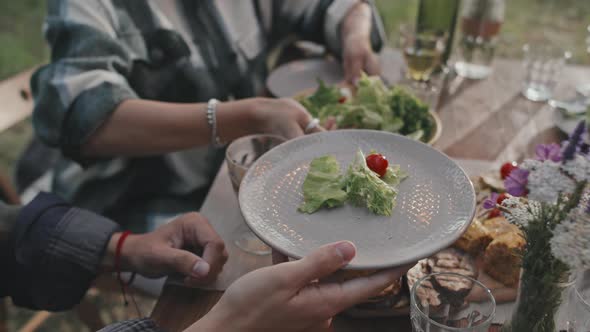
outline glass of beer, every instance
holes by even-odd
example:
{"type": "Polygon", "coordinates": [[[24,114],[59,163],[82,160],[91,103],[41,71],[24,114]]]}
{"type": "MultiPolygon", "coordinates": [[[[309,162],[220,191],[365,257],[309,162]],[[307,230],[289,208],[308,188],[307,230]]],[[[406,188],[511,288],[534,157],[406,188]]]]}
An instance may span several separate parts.
{"type": "MultiPolygon", "coordinates": [[[[266,152],[286,141],[283,137],[272,135],[261,134],[241,137],[230,144],[226,151],[226,161],[232,186],[236,194],[239,194],[240,183],[251,165],[266,152]]],[[[236,231],[234,243],[237,247],[246,252],[257,255],[267,255],[271,253],[271,248],[265,244],[243,223],[236,231]]]]}

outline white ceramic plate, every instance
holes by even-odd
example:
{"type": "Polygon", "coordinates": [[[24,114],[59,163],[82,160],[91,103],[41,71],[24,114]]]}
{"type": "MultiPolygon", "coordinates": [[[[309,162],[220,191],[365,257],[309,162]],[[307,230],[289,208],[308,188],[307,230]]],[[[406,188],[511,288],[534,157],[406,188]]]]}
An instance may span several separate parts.
{"type": "Polygon", "coordinates": [[[329,58],[313,58],[311,59],[297,60],[280,66],[271,72],[266,81],[266,86],[273,96],[278,97],[292,97],[304,89],[315,88],[318,86],[317,79],[321,79],[328,84],[336,84],[342,82],[344,78],[342,67],[336,60],[329,58]]]}
{"type": "Polygon", "coordinates": [[[425,144],[395,134],[369,130],[339,130],[304,136],[280,145],[264,155],[252,165],[242,182],[239,195],[240,207],[248,225],[262,240],[275,249],[292,258],[300,258],[324,244],[341,240],[352,240],[358,248],[357,256],[347,267],[353,269],[374,269],[390,267],[419,260],[451,245],[466,230],[474,215],[476,200],[473,186],[465,172],[453,161],[443,154],[425,144]],[[303,201],[302,186],[311,161],[315,158],[329,154],[334,155],[344,168],[350,164],[358,148],[366,152],[373,149],[385,155],[392,163],[399,165],[411,175],[400,185],[397,205],[391,217],[377,216],[364,208],[347,205],[332,209],[322,209],[311,215],[298,212],[297,208],[303,201]]]}

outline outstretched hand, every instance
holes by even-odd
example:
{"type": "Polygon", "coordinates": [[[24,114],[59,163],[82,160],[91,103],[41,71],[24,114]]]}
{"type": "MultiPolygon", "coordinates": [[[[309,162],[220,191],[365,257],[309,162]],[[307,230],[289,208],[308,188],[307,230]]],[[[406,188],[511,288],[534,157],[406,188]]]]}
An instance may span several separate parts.
{"type": "Polygon", "coordinates": [[[324,330],[330,328],[332,317],[343,310],[376,295],[406,272],[411,266],[388,269],[366,277],[361,277],[343,282],[317,282],[348,264],[356,254],[356,248],[351,242],[343,241],[323,246],[301,260],[283,263],[254,271],[244,276],[231,285],[217,304],[207,315],[190,327],[187,331],[211,330],[216,331],[274,331],[282,330],[295,331],[324,330]]]}

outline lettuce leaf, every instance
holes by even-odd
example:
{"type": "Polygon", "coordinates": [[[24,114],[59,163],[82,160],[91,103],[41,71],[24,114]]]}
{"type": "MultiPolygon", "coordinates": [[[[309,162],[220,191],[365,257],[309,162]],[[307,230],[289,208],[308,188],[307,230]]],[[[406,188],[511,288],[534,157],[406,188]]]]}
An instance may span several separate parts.
{"type": "Polygon", "coordinates": [[[366,163],[364,154],[359,150],[356,155],[355,159],[348,169],[345,180],[345,186],[349,201],[353,204],[359,206],[365,206],[374,213],[380,215],[390,216],[396,203],[397,191],[394,184],[398,183],[402,180],[401,173],[393,168],[388,169],[389,175],[386,173],[385,179],[393,184],[391,185],[380,178],[376,173],[369,169],[366,163]]]}
{"type": "Polygon", "coordinates": [[[398,165],[392,165],[388,167],[388,168],[385,175],[381,178],[382,180],[392,187],[397,187],[403,180],[409,176],[408,173],[401,169],[402,168],[398,165]]]}
{"type": "Polygon", "coordinates": [[[299,211],[310,214],[323,207],[331,208],[342,205],[348,200],[354,205],[366,207],[375,214],[389,216],[396,204],[397,186],[409,175],[397,165],[390,165],[382,179],[367,166],[363,153],[359,150],[356,154],[355,159],[343,177],[340,171],[340,167],[336,158],[330,155],[314,159],[311,163],[309,171],[303,185],[304,203],[299,207],[299,211]]]}
{"type": "Polygon", "coordinates": [[[323,207],[329,208],[343,205],[347,198],[347,194],[343,189],[343,178],[340,169],[340,165],[334,156],[329,155],[314,159],[311,163],[309,171],[303,185],[303,190],[304,202],[299,208],[299,212],[312,213],[323,207]]]}
{"type": "Polygon", "coordinates": [[[314,117],[318,117],[323,107],[334,104],[338,104],[340,99],[342,95],[339,88],[335,86],[329,86],[324,83],[321,79],[318,79],[319,86],[315,93],[307,98],[300,101],[301,103],[314,117]]]}

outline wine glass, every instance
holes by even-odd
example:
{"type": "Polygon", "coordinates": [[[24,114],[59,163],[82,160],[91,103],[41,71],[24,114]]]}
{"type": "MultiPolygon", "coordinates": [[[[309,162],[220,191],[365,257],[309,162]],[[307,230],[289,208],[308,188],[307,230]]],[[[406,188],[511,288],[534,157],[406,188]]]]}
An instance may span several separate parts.
{"type": "MultiPolygon", "coordinates": [[[[590,83],[584,83],[582,84],[577,86],[576,89],[579,95],[583,96],[585,98],[585,102],[586,104],[590,104],[590,83]]],[[[586,46],[586,51],[590,56],[590,24],[586,29],[588,33],[588,34],[585,40],[586,46]]]]}
{"type": "MultiPolygon", "coordinates": [[[[226,159],[228,171],[234,192],[238,195],[240,184],[248,169],[253,163],[265,153],[274,147],[286,141],[283,137],[272,135],[260,134],[242,137],[232,142],[228,147],[226,151],[226,159]]],[[[257,255],[267,255],[271,253],[271,248],[265,244],[249,229],[245,223],[241,223],[234,233],[236,233],[234,243],[237,247],[246,252],[257,255]]]]}
{"type": "Polygon", "coordinates": [[[440,64],[442,55],[444,53],[446,36],[438,34],[434,32],[418,32],[413,25],[403,25],[400,29],[400,45],[403,51],[403,55],[407,66],[406,73],[406,78],[418,83],[423,86],[427,86],[434,72],[440,64]]]}
{"type": "Polygon", "coordinates": [[[490,290],[480,282],[470,277],[454,273],[433,273],[418,280],[412,287],[410,293],[410,312],[413,330],[417,332],[428,331],[432,332],[439,331],[487,332],[495,315],[496,307],[495,300],[490,290]],[[475,296],[470,294],[480,294],[475,296]]]}

